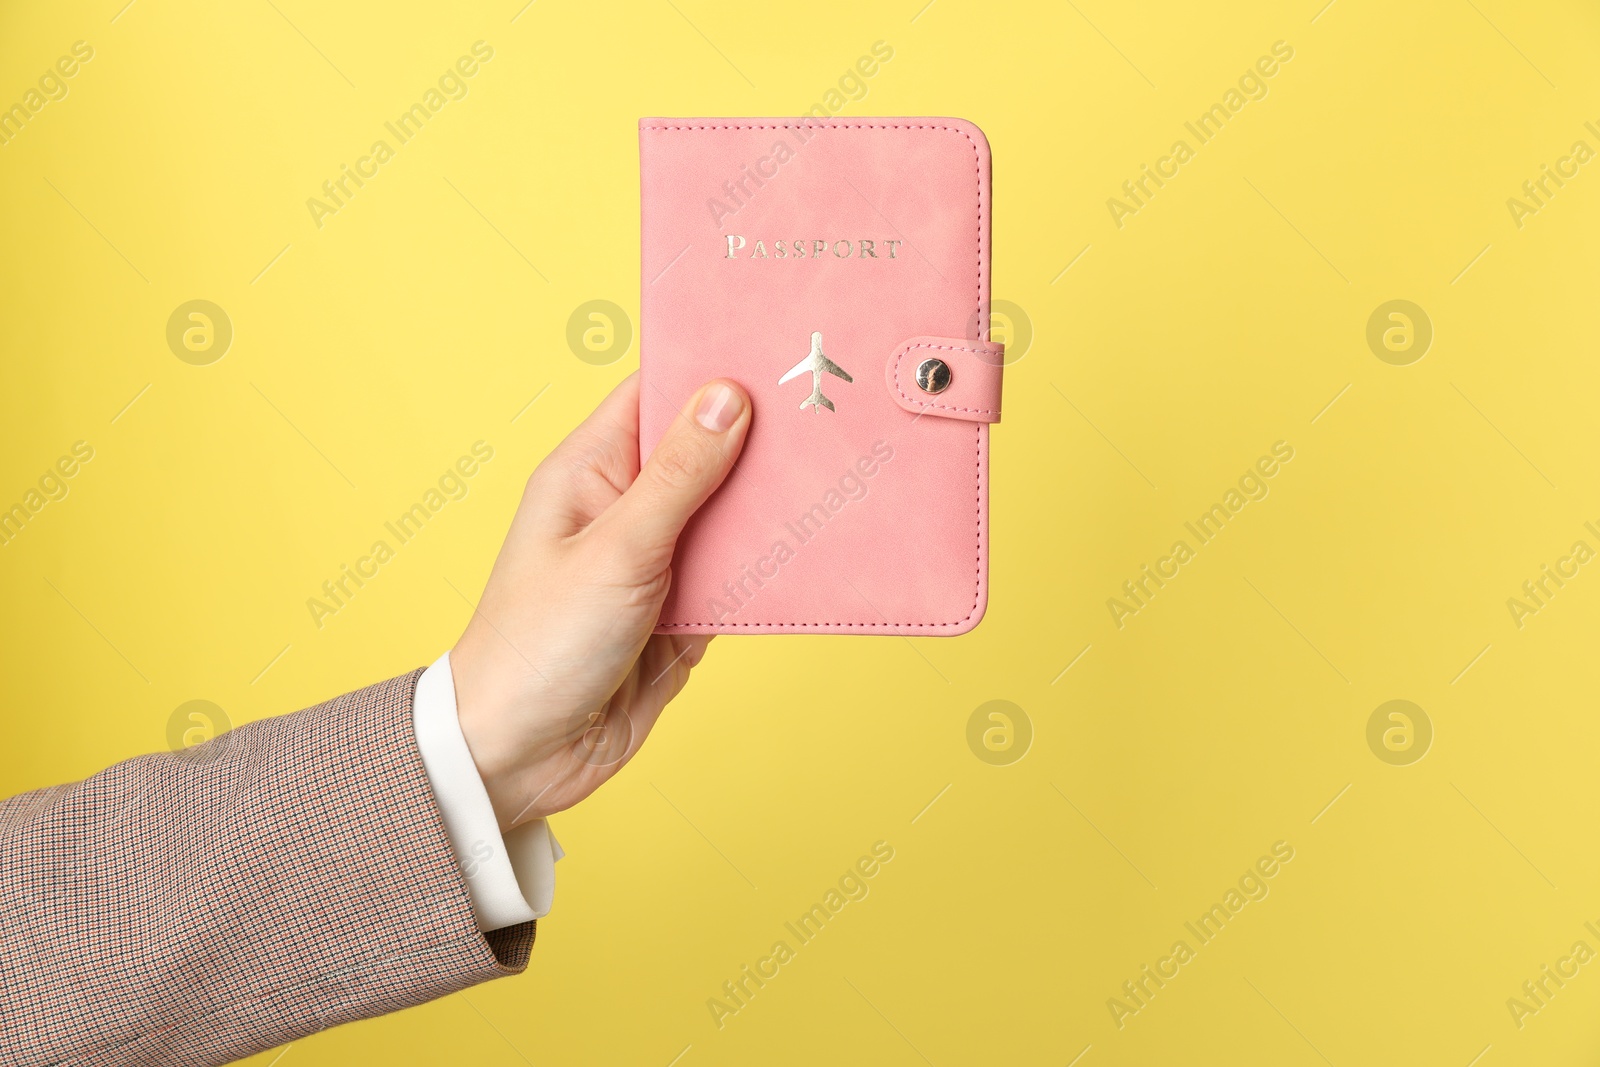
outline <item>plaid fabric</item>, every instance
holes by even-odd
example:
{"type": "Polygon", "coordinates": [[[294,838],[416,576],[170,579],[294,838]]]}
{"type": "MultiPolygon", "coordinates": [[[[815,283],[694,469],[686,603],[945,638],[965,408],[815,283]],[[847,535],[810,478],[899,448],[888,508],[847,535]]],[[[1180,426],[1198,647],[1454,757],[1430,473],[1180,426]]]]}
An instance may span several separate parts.
{"type": "Polygon", "coordinates": [[[323,1028],[404,1008],[525,969],[535,934],[534,922],[481,934],[412,733],[412,701],[419,670],[294,714],[251,723],[190,750],[132,758],[79,783],[24,794],[0,804],[0,1064],[218,1064],[274,1047],[323,1028]]]}

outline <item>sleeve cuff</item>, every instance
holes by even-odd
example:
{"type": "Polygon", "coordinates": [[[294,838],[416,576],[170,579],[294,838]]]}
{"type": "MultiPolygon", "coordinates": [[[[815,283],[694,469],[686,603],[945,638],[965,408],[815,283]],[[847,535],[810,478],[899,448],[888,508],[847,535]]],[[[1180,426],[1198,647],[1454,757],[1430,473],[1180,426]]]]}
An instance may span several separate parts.
{"type": "Polygon", "coordinates": [[[480,931],[487,932],[545,917],[552,906],[555,863],[564,854],[543,818],[523,825],[502,836],[491,803],[460,728],[448,652],[421,674],[414,696],[414,726],[424,766],[469,893],[480,931]]]}

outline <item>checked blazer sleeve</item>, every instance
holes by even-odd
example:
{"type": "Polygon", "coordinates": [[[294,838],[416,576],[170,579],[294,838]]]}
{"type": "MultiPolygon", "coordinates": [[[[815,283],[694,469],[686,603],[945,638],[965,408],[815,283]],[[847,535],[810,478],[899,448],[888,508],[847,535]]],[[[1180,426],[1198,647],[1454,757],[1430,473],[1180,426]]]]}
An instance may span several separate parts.
{"type": "Polygon", "coordinates": [[[254,722],[186,751],[136,757],[77,783],[36,791],[0,803],[0,1065],[219,1064],[277,1046],[325,1027],[397,1010],[525,969],[535,934],[533,921],[482,934],[415,741],[411,709],[419,670],[293,714],[254,722]]]}

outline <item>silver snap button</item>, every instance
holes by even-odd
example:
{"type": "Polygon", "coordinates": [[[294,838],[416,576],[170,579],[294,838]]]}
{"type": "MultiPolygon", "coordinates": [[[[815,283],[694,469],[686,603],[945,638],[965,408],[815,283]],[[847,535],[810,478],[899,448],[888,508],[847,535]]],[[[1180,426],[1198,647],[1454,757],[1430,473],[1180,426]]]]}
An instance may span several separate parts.
{"type": "Polygon", "coordinates": [[[930,358],[921,362],[916,369],[916,383],[921,390],[929,394],[939,394],[949,387],[953,378],[948,364],[937,358],[930,358]]]}

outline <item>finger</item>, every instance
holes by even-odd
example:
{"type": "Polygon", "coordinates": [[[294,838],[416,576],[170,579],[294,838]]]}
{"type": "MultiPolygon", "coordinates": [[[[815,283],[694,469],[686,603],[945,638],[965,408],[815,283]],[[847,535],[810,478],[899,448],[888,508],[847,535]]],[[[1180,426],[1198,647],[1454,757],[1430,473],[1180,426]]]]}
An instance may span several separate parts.
{"type": "Polygon", "coordinates": [[[629,485],[638,473],[639,374],[635,371],[618,384],[585,419],[552,450],[540,467],[560,469],[578,465],[602,467],[618,484],[619,490],[629,485]]]}
{"type": "Polygon", "coordinates": [[[703,660],[708,646],[715,635],[657,635],[651,640],[664,636],[666,643],[662,651],[670,659],[664,667],[658,668],[651,676],[655,688],[665,688],[668,700],[675,696],[687,682],[690,671],[703,660]]]}
{"type": "Polygon", "coordinates": [[[569,436],[567,440],[586,434],[596,438],[628,446],[628,450],[637,455],[638,418],[640,385],[639,372],[634,371],[621,381],[583,422],[569,436]]]}
{"type": "Polygon", "coordinates": [[[566,537],[582,529],[613,503],[636,478],[639,470],[638,447],[639,377],[636,371],[616,386],[609,395],[540,462],[529,479],[519,522],[552,536],[566,537]]]}
{"type": "Polygon", "coordinates": [[[656,708],[656,715],[685,688],[694,669],[703,659],[714,635],[657,635],[650,638],[640,662],[645,671],[642,680],[645,684],[640,695],[642,705],[656,708]]]}
{"type": "Polygon", "coordinates": [[[679,695],[688,683],[693,668],[703,657],[713,635],[678,636],[657,634],[650,637],[639,659],[639,672],[627,699],[633,740],[633,751],[638,749],[659,720],[667,705],[679,695]]]}
{"type": "Polygon", "coordinates": [[[716,379],[699,390],[673,422],[629,488],[601,519],[637,563],[664,566],[670,559],[677,537],[690,517],[708,499],[729,473],[744,443],[752,414],[749,398],[742,388],[727,379],[716,379]]]}
{"type": "Polygon", "coordinates": [[[695,638],[696,645],[684,659],[688,667],[693,668],[703,661],[710,645],[715,636],[714,634],[695,638]]]}

